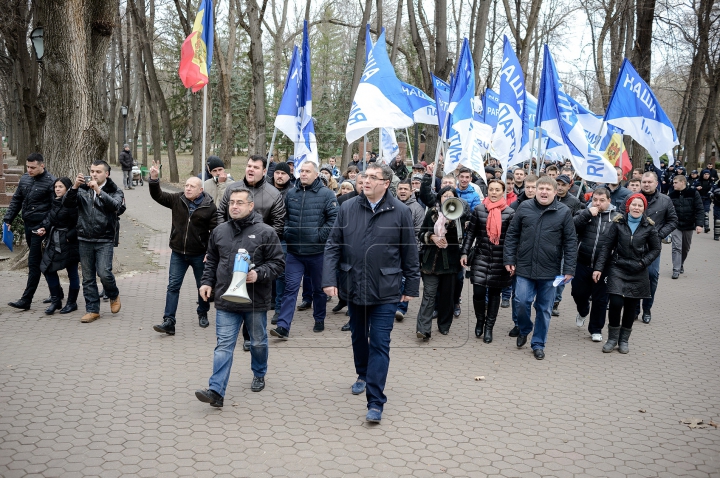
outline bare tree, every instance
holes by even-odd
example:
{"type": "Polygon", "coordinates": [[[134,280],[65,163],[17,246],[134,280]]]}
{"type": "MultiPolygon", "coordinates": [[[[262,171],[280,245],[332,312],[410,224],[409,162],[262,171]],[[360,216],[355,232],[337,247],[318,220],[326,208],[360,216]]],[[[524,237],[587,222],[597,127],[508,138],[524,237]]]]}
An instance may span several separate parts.
{"type": "Polygon", "coordinates": [[[265,146],[266,124],[265,95],[264,58],[262,46],[262,25],[268,0],[264,0],[260,7],[256,0],[245,0],[246,7],[244,12],[239,4],[240,0],[235,0],[238,4],[239,22],[250,38],[250,45],[249,56],[252,72],[252,80],[253,90],[248,121],[249,125],[248,150],[249,154],[258,154],[263,155],[267,152],[265,146]]]}
{"type": "Polygon", "coordinates": [[[220,130],[221,134],[220,153],[220,157],[227,168],[231,167],[231,162],[234,139],[234,135],[232,119],[231,96],[231,86],[233,66],[235,55],[237,25],[236,24],[236,1],[230,0],[228,14],[228,30],[227,51],[223,52],[217,37],[217,28],[214,33],[215,37],[215,46],[214,51],[218,60],[219,84],[219,96],[221,113],[220,118],[220,130]]]}
{"type": "Polygon", "coordinates": [[[513,9],[510,5],[510,0],[503,0],[503,4],[505,9],[508,25],[515,43],[515,48],[522,70],[527,71],[528,60],[534,33],[541,12],[542,0],[533,0],[524,2],[521,0],[514,0],[513,9]]]}

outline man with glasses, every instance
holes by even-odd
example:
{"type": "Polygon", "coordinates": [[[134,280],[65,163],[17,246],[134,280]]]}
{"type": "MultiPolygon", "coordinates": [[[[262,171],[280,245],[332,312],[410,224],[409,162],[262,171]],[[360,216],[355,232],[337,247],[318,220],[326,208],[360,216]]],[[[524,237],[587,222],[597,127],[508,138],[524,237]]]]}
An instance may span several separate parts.
{"type": "Polygon", "coordinates": [[[342,204],[325,248],[322,286],[327,295],[337,296],[348,302],[355,368],[358,376],[351,388],[353,394],[366,393],[368,410],[366,420],[373,423],[380,423],[386,398],[384,391],[389,365],[390,336],[393,326],[398,303],[419,295],[420,276],[418,251],[411,211],[388,192],[393,172],[386,166],[375,163],[368,165],[362,194],[342,204]],[[401,297],[400,288],[404,278],[404,292],[401,297]]]}

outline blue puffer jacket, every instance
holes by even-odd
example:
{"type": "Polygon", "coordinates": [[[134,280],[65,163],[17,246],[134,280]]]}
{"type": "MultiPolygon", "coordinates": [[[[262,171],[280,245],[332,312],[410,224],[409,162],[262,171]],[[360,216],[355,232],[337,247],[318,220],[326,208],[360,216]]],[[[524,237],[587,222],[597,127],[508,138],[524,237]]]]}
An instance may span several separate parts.
{"type": "Polygon", "coordinates": [[[474,211],[475,207],[481,203],[480,197],[472,185],[469,184],[465,190],[462,190],[458,187],[456,191],[459,197],[467,202],[469,207],[469,211],[474,211]]]}
{"type": "Polygon", "coordinates": [[[338,204],[333,191],[324,186],[318,177],[310,186],[303,186],[298,179],[295,186],[290,189],[285,196],[286,216],[284,232],[284,239],[287,244],[287,251],[294,255],[310,255],[319,254],[324,251],[326,242],[338,213],[338,204]]]}

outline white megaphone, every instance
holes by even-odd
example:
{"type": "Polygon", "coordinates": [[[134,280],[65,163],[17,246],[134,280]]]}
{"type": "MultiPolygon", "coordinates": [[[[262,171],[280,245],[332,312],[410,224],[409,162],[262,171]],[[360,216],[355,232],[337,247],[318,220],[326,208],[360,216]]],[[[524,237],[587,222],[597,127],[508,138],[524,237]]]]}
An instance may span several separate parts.
{"type": "Polygon", "coordinates": [[[246,283],[246,278],[249,271],[255,265],[250,263],[250,254],[244,249],[239,249],[235,257],[232,280],[227,290],[221,297],[224,300],[235,303],[244,304],[253,303],[247,292],[246,283]]]}
{"type": "Polygon", "coordinates": [[[447,219],[451,221],[459,219],[464,214],[465,206],[464,202],[461,199],[453,197],[445,200],[441,206],[441,212],[447,219]]]}

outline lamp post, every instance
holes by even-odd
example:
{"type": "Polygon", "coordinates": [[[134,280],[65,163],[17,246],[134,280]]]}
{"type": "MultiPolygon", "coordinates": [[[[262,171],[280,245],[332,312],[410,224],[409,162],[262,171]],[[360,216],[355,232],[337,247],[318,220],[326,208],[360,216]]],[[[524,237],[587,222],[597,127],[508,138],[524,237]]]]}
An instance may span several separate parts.
{"type": "Polygon", "coordinates": [[[44,41],[43,37],[44,33],[44,28],[40,26],[36,28],[32,31],[30,35],[30,39],[32,43],[36,58],[38,62],[42,62],[42,59],[44,55],[44,41]]]}
{"type": "Polygon", "coordinates": [[[121,113],[123,117],[124,123],[124,139],[123,143],[127,145],[127,136],[126,125],[127,121],[126,121],[128,113],[128,107],[126,106],[121,106],[121,113]]]}

